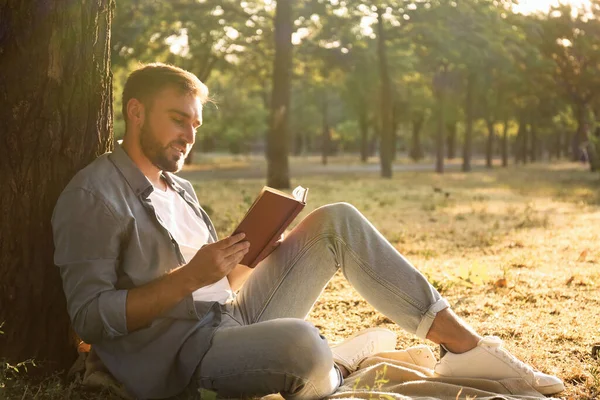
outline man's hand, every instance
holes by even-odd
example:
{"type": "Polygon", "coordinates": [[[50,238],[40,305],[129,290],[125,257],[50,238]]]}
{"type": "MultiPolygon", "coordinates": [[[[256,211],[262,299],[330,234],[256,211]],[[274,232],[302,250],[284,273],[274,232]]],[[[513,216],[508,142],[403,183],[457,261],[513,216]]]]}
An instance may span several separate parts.
{"type": "MultiPolygon", "coordinates": [[[[241,288],[254,270],[244,265],[238,265],[227,275],[230,285],[233,291],[236,292],[241,289],[241,288]]],[[[284,233],[280,237],[261,260],[259,260],[259,264],[265,258],[269,255],[282,243],[284,239],[284,233]]]]}
{"type": "Polygon", "coordinates": [[[285,233],[282,233],[279,238],[270,248],[258,262],[259,263],[261,262],[269,256],[272,252],[278,248],[280,244],[284,241],[284,237],[285,233]]]}
{"type": "Polygon", "coordinates": [[[190,273],[198,287],[206,286],[214,283],[227,276],[249,251],[250,243],[243,240],[246,234],[240,233],[233,236],[228,237],[217,242],[203,246],[190,261],[185,267],[190,273]]]}
{"type": "Polygon", "coordinates": [[[127,295],[126,310],[127,328],[129,332],[148,326],[153,320],[173,307],[185,297],[201,287],[209,285],[218,281],[228,274],[242,259],[249,249],[249,242],[241,240],[246,236],[242,233],[205,246],[200,249],[188,264],[144,285],[129,290],[127,295]]]}

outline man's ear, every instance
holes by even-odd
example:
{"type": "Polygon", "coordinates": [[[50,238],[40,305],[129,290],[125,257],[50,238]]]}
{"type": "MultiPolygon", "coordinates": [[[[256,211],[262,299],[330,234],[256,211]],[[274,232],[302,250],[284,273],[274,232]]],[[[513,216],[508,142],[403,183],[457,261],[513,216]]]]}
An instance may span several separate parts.
{"type": "Polygon", "coordinates": [[[141,127],[144,121],[145,115],[145,108],[143,104],[139,100],[135,98],[131,98],[127,104],[127,117],[129,122],[134,126],[141,127]]]}

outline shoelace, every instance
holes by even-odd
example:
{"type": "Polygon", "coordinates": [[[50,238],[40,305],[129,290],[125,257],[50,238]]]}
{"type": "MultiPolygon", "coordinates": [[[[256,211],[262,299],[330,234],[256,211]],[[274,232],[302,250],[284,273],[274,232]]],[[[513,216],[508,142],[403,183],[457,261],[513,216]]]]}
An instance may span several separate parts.
{"type": "Polygon", "coordinates": [[[514,365],[519,369],[524,371],[529,374],[534,375],[535,370],[527,364],[521,361],[513,355],[501,348],[497,347],[489,346],[489,348],[493,348],[494,353],[498,355],[503,359],[509,362],[510,364],[514,365]]]}
{"type": "Polygon", "coordinates": [[[357,364],[365,358],[369,354],[374,350],[375,346],[374,342],[369,342],[362,350],[359,354],[354,355],[351,359],[351,364],[353,365],[357,364]]]}

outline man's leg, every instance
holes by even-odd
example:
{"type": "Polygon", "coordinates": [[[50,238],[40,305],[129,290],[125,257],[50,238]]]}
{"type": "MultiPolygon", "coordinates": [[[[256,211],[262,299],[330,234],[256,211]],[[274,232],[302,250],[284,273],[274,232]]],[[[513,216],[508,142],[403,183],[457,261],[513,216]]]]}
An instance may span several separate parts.
{"type": "Polygon", "coordinates": [[[307,216],[269,257],[259,264],[239,293],[236,302],[245,323],[250,324],[282,317],[305,318],[316,300],[337,269],[341,268],[346,278],[369,303],[406,330],[422,338],[426,338],[430,334],[432,340],[448,345],[449,349],[455,349],[454,342],[469,341],[477,343],[478,338],[470,328],[449,311],[439,312],[447,309],[448,304],[428,282],[425,277],[404,258],[372,225],[355,207],[345,203],[338,203],[319,208],[307,216]]]}
{"type": "Polygon", "coordinates": [[[299,224],[270,256],[260,263],[241,290],[233,304],[227,306],[232,315],[239,320],[239,324],[248,326],[219,329],[215,335],[213,345],[203,360],[199,369],[200,385],[231,396],[237,389],[248,395],[260,395],[262,390],[286,393],[286,397],[297,396],[301,398],[315,392],[330,394],[340,382],[326,340],[312,334],[311,345],[296,345],[297,336],[283,325],[281,318],[294,318],[297,323],[308,324],[303,321],[324,288],[341,266],[347,276],[368,280],[366,288],[358,288],[368,300],[381,305],[401,326],[415,333],[420,329],[422,338],[426,334],[437,310],[444,309],[447,305],[419,272],[415,269],[351,206],[344,204],[322,207],[312,213],[299,224]],[[306,383],[297,393],[286,385],[281,376],[300,376],[306,383]],[[375,265],[389,265],[385,273],[364,273],[362,258],[375,265]],[[242,375],[253,370],[250,386],[233,385],[235,374],[242,375]],[[265,370],[272,362],[268,355],[277,357],[280,362],[265,370]],[[293,373],[298,363],[303,364],[303,374],[293,373]],[[256,334],[264,326],[270,335],[256,334]],[[348,235],[348,229],[354,233],[352,239],[348,235]],[[321,373],[310,373],[311,368],[321,373]]]}
{"type": "Polygon", "coordinates": [[[239,305],[249,323],[290,315],[304,317],[325,285],[323,276],[332,275],[333,266],[341,268],[347,279],[370,304],[408,331],[442,345],[451,352],[435,367],[440,375],[491,379],[522,378],[543,394],[552,394],[565,389],[561,379],[534,370],[503,349],[501,340],[493,337],[481,338],[476,332],[449,309],[448,304],[417,270],[393,248],[362,214],[349,204],[341,203],[319,208],[304,219],[283,244],[281,249],[268,258],[249,280],[247,286],[242,290],[239,305]]]}
{"type": "Polygon", "coordinates": [[[196,373],[196,377],[200,387],[216,391],[220,397],[231,398],[240,398],[259,397],[273,393],[281,393],[286,399],[318,399],[326,397],[334,392],[340,384],[340,376],[338,370],[334,368],[331,350],[316,328],[311,324],[300,319],[284,318],[256,323],[251,325],[241,325],[225,315],[228,320],[225,327],[218,329],[213,338],[211,347],[204,357],[196,373]]]}

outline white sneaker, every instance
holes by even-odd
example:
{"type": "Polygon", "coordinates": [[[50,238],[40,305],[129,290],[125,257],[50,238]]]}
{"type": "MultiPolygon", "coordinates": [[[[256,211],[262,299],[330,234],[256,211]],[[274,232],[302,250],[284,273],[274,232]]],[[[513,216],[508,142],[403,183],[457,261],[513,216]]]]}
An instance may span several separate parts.
{"type": "Polygon", "coordinates": [[[351,373],[357,370],[360,363],[369,356],[382,352],[395,350],[397,335],[393,332],[389,330],[381,328],[370,328],[357,333],[339,344],[331,347],[333,355],[334,362],[344,367],[351,373]]]}
{"type": "Polygon", "coordinates": [[[429,347],[425,345],[418,345],[406,349],[406,351],[409,355],[413,361],[415,365],[427,368],[431,370],[436,366],[437,360],[435,356],[429,347]]]}
{"type": "Polygon", "coordinates": [[[522,378],[540,393],[546,395],[554,394],[564,390],[564,383],[556,377],[538,371],[518,359],[502,347],[502,340],[494,335],[483,338],[473,350],[460,354],[448,353],[444,355],[434,368],[436,375],[444,377],[457,377],[491,379],[496,380],[508,378],[522,378]]]}

